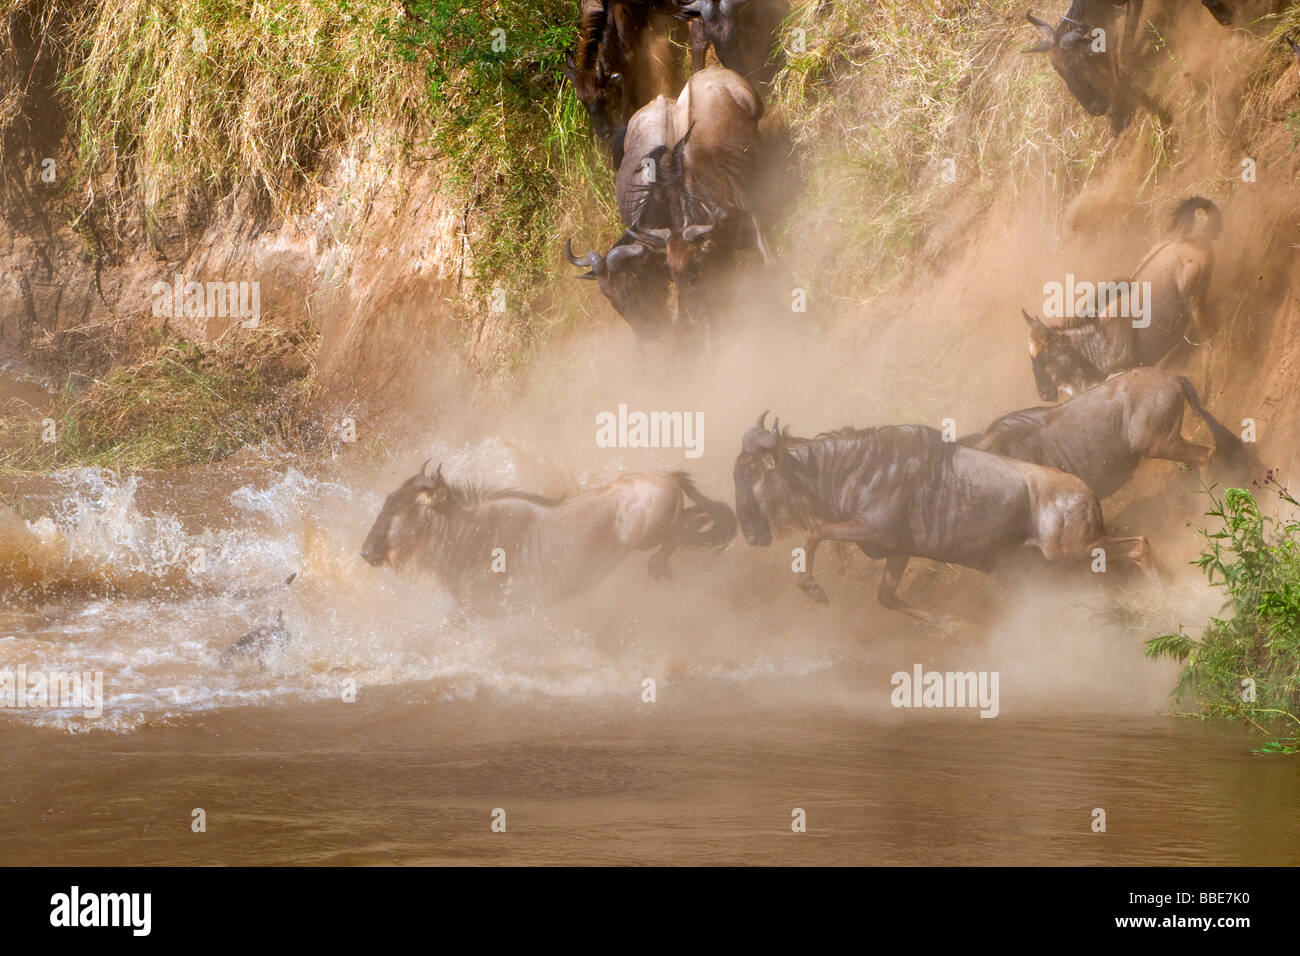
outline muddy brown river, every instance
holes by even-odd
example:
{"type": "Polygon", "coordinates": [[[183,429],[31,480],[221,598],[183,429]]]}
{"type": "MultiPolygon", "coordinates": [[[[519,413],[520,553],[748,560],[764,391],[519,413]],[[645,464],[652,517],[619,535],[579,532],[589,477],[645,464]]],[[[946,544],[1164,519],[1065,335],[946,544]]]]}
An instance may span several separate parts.
{"type": "MultiPolygon", "coordinates": [[[[357,551],[392,475],[366,477],[328,461],[304,471],[288,460],[242,457],[215,469],[127,478],[91,469],[1,483],[0,558],[7,593],[0,614],[0,669],[102,674],[102,714],[61,706],[0,707],[0,851],[7,862],[37,864],[739,863],[926,864],[1300,864],[1300,760],[1253,755],[1260,738],[1239,726],[1171,716],[1174,665],[1145,660],[1139,630],[1116,620],[1115,601],[1137,602],[1153,614],[1215,602],[1188,582],[1158,592],[1068,587],[1034,568],[989,576],[934,565],[910,576],[906,590],[929,603],[967,594],[976,620],[941,634],[884,612],[872,600],[878,569],[832,547],[822,567],[832,607],[811,606],[792,584],[783,552],[734,545],[721,556],[683,555],[674,583],[649,585],[642,557],[633,557],[593,594],[532,615],[483,620],[460,617],[435,583],[365,566],[357,551]],[[918,667],[998,673],[997,717],[985,720],[975,708],[895,708],[891,675],[918,667]],[[251,656],[221,657],[236,638],[282,614],[290,639],[251,656]]],[[[517,479],[508,449],[491,442],[436,450],[455,469],[509,485],[517,479]]]]}

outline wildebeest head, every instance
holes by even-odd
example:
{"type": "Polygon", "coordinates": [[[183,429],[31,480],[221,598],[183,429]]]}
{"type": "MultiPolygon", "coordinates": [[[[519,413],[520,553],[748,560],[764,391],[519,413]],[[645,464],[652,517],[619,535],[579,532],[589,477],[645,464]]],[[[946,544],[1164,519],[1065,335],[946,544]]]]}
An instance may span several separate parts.
{"type": "Polygon", "coordinates": [[[1090,360],[1080,353],[1066,333],[1048,326],[1038,318],[1022,310],[1022,314],[1029,327],[1028,346],[1036,385],[1040,398],[1045,402],[1056,402],[1062,393],[1069,398],[1104,380],[1105,376],[1090,360]]]}
{"type": "Polygon", "coordinates": [[[667,228],[651,229],[629,229],[629,234],[653,252],[662,256],[662,261],[676,289],[679,317],[689,323],[702,323],[710,318],[704,290],[707,280],[708,242],[717,225],[716,216],[710,211],[706,222],[696,223],[688,222],[679,230],[667,228]]]}
{"type": "Polygon", "coordinates": [[[418,474],[408,479],[386,499],[384,506],[368,534],[361,553],[364,560],[374,566],[379,566],[387,562],[395,566],[403,564],[427,538],[433,516],[452,508],[450,489],[442,476],[441,465],[432,477],[426,472],[428,460],[418,474]]]}
{"type": "Polygon", "coordinates": [[[1116,99],[1119,89],[1119,76],[1108,38],[1105,53],[1094,49],[1094,26],[1077,21],[1063,18],[1056,28],[1026,12],[1027,19],[1039,30],[1042,40],[1027,52],[1047,52],[1053,67],[1085,110],[1096,117],[1106,114],[1116,99]]]}
{"type": "Polygon", "coordinates": [[[574,87],[576,95],[587,111],[594,135],[603,143],[611,140],[624,115],[626,94],[623,71],[608,71],[603,59],[598,59],[591,66],[584,68],[570,56],[567,60],[565,74],[574,87]]]}
{"type": "Polygon", "coordinates": [[[570,263],[589,270],[577,278],[598,280],[602,292],[641,339],[653,339],[659,337],[668,325],[668,277],[662,257],[647,245],[626,234],[603,256],[594,250],[581,257],[573,255],[571,240],[566,241],[565,256],[570,263]]]}
{"type": "Polygon", "coordinates": [[[698,16],[704,25],[705,32],[713,46],[720,62],[729,68],[746,75],[762,63],[751,62],[759,55],[767,55],[768,36],[746,36],[747,31],[743,23],[750,0],[693,0],[682,5],[682,13],[688,16],[698,16]]]}
{"type": "Polygon", "coordinates": [[[782,447],[783,437],[779,431],[779,418],[770,430],[764,425],[768,412],[764,411],[759,417],[756,425],[747,430],[742,440],[742,449],[735,462],[733,473],[735,485],[736,513],[745,539],[750,545],[765,546],[772,542],[772,518],[781,514],[789,504],[791,493],[788,471],[790,462],[782,447]]]}

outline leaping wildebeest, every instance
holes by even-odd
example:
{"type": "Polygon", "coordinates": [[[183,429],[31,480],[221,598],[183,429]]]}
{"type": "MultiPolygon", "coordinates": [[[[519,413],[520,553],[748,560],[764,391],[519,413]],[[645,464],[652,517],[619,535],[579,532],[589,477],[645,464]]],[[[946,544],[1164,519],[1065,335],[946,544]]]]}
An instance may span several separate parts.
{"type": "Polygon", "coordinates": [[[628,233],[662,257],[677,291],[679,323],[704,324],[711,316],[710,300],[713,283],[732,257],[747,250],[757,250],[766,265],[774,262],[755,197],[765,143],[759,124],[764,109],[762,100],[752,86],[738,74],[723,67],[711,67],[692,76],[677,99],[674,114],[675,141],[671,147],[659,147],[646,157],[653,165],[654,179],[647,184],[646,203],[666,210],[671,222],[658,228],[640,220],[628,233]]]}
{"type": "Polygon", "coordinates": [[[1083,479],[1098,499],[1105,499],[1129,481],[1143,458],[1158,458],[1184,463],[1203,473],[1221,456],[1228,465],[1239,463],[1245,451],[1242,441],[1205,410],[1193,385],[1185,377],[1161,368],[1141,367],[1119,374],[1061,404],[1024,409],[1002,415],[982,433],[961,438],[962,445],[1058,469],[1083,479]],[[1208,425],[1215,445],[1212,449],[1187,441],[1182,435],[1185,404],[1208,425]]]}
{"type": "Polygon", "coordinates": [[[605,256],[593,252],[579,258],[566,246],[567,260],[590,271],[581,278],[596,278],[613,305],[644,338],[659,332],[666,314],[666,281],[671,280],[677,288],[678,330],[705,324],[713,314],[712,299],[716,280],[725,275],[731,258],[755,248],[766,263],[774,263],[754,196],[765,144],[759,127],[764,105],[752,86],[737,74],[722,67],[712,67],[693,76],[675,102],[661,96],[643,108],[629,121],[622,162],[616,180],[616,196],[627,232],[605,256]]]}
{"type": "Polygon", "coordinates": [[[677,549],[722,550],[734,537],[737,522],[729,506],[701,495],[685,472],[656,472],[624,475],[605,486],[557,500],[513,490],[492,491],[469,484],[445,481],[440,468],[430,476],[425,466],[388,496],[364,543],[362,557],[370,564],[432,571],[463,609],[486,615],[525,610],[573,596],[594,586],[633,550],[655,550],[648,565],[653,578],[672,578],[668,557],[677,549]]]}
{"type": "Polygon", "coordinates": [[[1136,50],[1136,32],[1144,0],[1072,0],[1069,9],[1055,27],[1027,12],[1025,17],[1040,31],[1041,41],[1027,51],[1047,53],[1053,67],[1085,110],[1095,116],[1110,115],[1112,127],[1117,134],[1129,124],[1134,99],[1167,124],[1170,115],[1136,83],[1132,73],[1132,63],[1136,50]],[[1122,7],[1124,27],[1122,39],[1116,35],[1122,7]]]}
{"type": "Polygon", "coordinates": [[[745,434],[734,471],[737,517],[748,544],[769,545],[774,532],[797,528],[805,530],[806,568],[798,584],[813,601],[829,603],[813,574],[817,544],[827,540],[852,542],[868,557],[886,559],[877,597],[882,605],[931,624],[934,616],[901,600],[896,592],[909,559],[919,557],[989,571],[1000,557],[1025,548],[1037,548],[1048,561],[1086,561],[1098,547],[1113,558],[1137,565],[1152,580],[1157,575],[1146,537],[1111,537],[1105,533],[1099,501],[1082,479],[1061,471],[944,441],[939,431],[925,426],[891,426],[842,430],[807,439],[765,427],[766,411],[745,434]]]}
{"type": "Polygon", "coordinates": [[[1195,346],[1210,333],[1205,320],[1205,305],[1214,265],[1212,242],[1222,231],[1222,216],[1215,203],[1199,195],[1182,201],[1172,215],[1172,236],[1153,246],[1124,285],[1148,288],[1146,325],[1137,325],[1121,306],[1128,297],[1111,294],[1102,314],[1078,316],[1054,327],[1021,310],[1029,327],[1028,344],[1037,390],[1042,401],[1055,402],[1061,392],[1069,398],[1121,371],[1140,366],[1158,364],[1183,341],[1195,346]],[[1198,339],[1196,343],[1187,338],[1188,331],[1198,339]]]}
{"type": "MultiPolygon", "coordinates": [[[[580,278],[598,280],[602,293],[641,339],[657,339],[669,325],[668,300],[669,277],[664,260],[626,231],[605,255],[592,251],[580,257],[573,254],[571,240],[566,242],[565,257],[570,263],[588,269],[580,278]]],[[[672,225],[668,208],[650,191],[656,167],[645,158],[675,142],[674,119],[676,100],[661,95],[638,110],[628,123],[624,140],[624,148],[615,180],[615,193],[620,215],[626,227],[660,228],[672,225]]]]}

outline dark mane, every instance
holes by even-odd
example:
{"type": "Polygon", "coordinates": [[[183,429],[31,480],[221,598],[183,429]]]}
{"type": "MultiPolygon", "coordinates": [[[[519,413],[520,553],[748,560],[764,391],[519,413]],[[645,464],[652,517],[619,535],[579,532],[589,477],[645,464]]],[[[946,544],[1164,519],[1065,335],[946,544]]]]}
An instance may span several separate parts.
{"type": "MultiPolygon", "coordinates": [[[[820,433],[813,439],[789,439],[790,443],[796,447],[820,446],[828,453],[834,453],[834,445],[848,443],[854,452],[878,466],[898,465],[908,460],[918,460],[924,463],[931,475],[949,464],[958,443],[944,441],[941,433],[932,427],[917,425],[871,426],[860,429],[849,426],[832,431],[820,433]]],[[[783,435],[782,444],[787,445],[787,438],[783,435]]]]}
{"type": "Polygon", "coordinates": [[[567,499],[563,497],[549,497],[512,488],[495,490],[489,493],[484,500],[516,499],[523,500],[536,504],[549,507],[555,506],[567,499]]]}
{"type": "Polygon", "coordinates": [[[1035,429],[1041,426],[1040,413],[1050,410],[1051,406],[1037,406],[1030,408],[1022,409],[1005,414],[993,420],[985,430],[985,435],[999,430],[1014,433],[1024,429],[1035,429]]]}
{"type": "Polygon", "coordinates": [[[587,13],[582,18],[577,61],[580,71],[589,71],[594,70],[598,58],[608,19],[604,5],[587,13]]]}
{"type": "Polygon", "coordinates": [[[1099,325],[1101,321],[1101,317],[1092,315],[1079,315],[1065,318],[1060,324],[1048,327],[1055,331],[1068,331],[1083,328],[1088,326],[1099,325]]]}
{"type": "Polygon", "coordinates": [[[514,488],[492,488],[483,483],[469,480],[457,482],[445,481],[452,502],[458,509],[469,510],[484,502],[507,499],[514,499],[528,501],[535,504],[550,507],[560,504],[565,498],[553,498],[535,494],[514,488]]]}

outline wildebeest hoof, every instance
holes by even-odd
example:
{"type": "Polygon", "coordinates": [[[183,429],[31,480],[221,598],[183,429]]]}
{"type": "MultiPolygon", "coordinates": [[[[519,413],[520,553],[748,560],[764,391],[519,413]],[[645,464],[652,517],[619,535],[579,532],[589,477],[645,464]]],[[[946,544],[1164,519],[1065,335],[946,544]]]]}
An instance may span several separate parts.
{"type": "Polygon", "coordinates": [[[806,595],[814,601],[820,604],[829,605],[829,598],[819,584],[813,579],[808,577],[800,578],[799,585],[806,595]]]}

